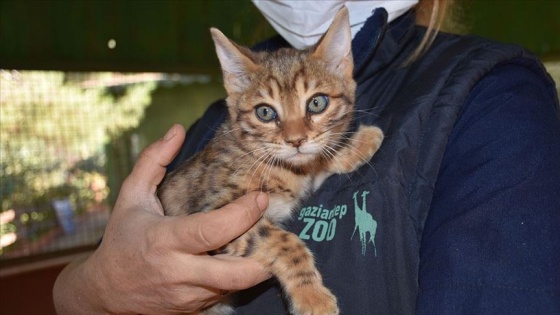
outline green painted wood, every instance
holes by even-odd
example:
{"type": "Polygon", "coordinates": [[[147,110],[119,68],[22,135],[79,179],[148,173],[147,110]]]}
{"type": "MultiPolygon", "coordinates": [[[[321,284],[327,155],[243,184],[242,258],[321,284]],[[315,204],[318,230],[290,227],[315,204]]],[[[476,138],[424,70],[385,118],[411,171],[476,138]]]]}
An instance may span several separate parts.
{"type": "Polygon", "coordinates": [[[180,72],[205,72],[216,68],[217,62],[209,31],[209,27],[218,27],[234,40],[250,45],[275,33],[249,1],[203,1],[199,0],[179,1],[163,1],[145,0],[141,1],[45,0],[1,0],[0,5],[0,67],[5,68],[83,70],[150,70],[180,72]],[[107,46],[110,40],[117,42],[113,50],[107,46]]]}
{"type": "MultiPolygon", "coordinates": [[[[212,26],[218,27],[235,40],[246,45],[251,45],[275,33],[249,0],[13,0],[1,0],[0,5],[0,68],[72,70],[155,71],[194,73],[217,72],[217,61],[208,29],[212,26]],[[117,42],[113,50],[107,46],[110,40],[117,42]]],[[[560,59],[560,0],[474,0],[468,2],[466,14],[472,33],[508,42],[521,44],[540,55],[560,59]]]]}
{"type": "Polygon", "coordinates": [[[470,33],[492,38],[505,42],[520,44],[542,57],[560,60],[560,0],[474,0],[466,6],[467,23],[471,26],[470,33]]]}

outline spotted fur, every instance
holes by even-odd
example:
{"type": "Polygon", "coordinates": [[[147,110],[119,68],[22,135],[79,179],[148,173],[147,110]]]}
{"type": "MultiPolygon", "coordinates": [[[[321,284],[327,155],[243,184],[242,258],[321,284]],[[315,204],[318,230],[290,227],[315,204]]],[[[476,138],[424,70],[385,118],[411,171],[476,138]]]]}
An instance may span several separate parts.
{"type": "MultiPolygon", "coordinates": [[[[321,276],[315,266],[312,254],[297,236],[282,229],[279,224],[289,219],[301,200],[316,189],[330,175],[348,173],[367,163],[380,146],[383,136],[380,128],[361,125],[355,133],[350,133],[349,128],[352,121],[356,85],[352,78],[353,65],[350,47],[351,42],[347,12],[344,8],[337,16],[326,34],[316,46],[307,50],[282,49],[271,53],[256,53],[235,44],[216,29],[211,30],[223,71],[229,116],[205,149],[167,176],[158,190],[166,215],[181,215],[216,209],[251,191],[262,191],[269,194],[270,202],[263,218],[249,231],[216,252],[256,259],[276,277],[287,297],[293,314],[339,314],[336,298],[323,284],[321,276]],[[322,111],[318,111],[327,100],[328,104],[322,111]]],[[[225,301],[204,311],[204,314],[229,314],[232,310],[225,301]]]]}

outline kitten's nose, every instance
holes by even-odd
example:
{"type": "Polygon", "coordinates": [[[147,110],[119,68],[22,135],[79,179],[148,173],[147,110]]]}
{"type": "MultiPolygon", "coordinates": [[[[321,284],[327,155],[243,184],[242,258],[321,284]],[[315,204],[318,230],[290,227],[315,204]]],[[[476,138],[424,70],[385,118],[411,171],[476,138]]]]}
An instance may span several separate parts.
{"type": "Polygon", "coordinates": [[[292,139],[285,139],[285,142],[291,145],[296,148],[301,146],[307,139],[307,137],[305,136],[303,137],[292,139]]]}

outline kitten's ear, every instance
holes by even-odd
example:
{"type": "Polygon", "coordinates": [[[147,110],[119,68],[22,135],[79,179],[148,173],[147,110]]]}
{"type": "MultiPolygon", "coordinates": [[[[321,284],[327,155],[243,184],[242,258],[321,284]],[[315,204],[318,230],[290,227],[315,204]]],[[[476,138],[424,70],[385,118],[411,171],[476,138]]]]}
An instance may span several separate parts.
{"type": "Polygon", "coordinates": [[[215,28],[211,28],[210,30],[216,48],[216,52],[221,65],[224,79],[224,85],[228,93],[238,93],[244,91],[248,85],[248,79],[250,72],[258,70],[258,66],[251,60],[252,52],[246,48],[236,44],[225,36],[222,32],[215,28]]]}
{"type": "Polygon", "coordinates": [[[353,63],[351,48],[351,42],[352,40],[349,21],[349,16],[347,8],[343,7],[336,15],[330,27],[320,40],[314,50],[313,55],[326,61],[333,72],[342,73],[347,76],[352,77],[353,63]]]}

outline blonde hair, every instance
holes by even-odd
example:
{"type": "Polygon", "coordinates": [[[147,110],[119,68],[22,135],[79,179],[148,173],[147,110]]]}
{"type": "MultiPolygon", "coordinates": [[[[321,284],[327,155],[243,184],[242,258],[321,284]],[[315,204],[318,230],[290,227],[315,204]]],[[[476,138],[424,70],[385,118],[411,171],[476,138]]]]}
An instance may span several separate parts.
{"type": "Polygon", "coordinates": [[[426,27],[426,32],[417,48],[412,53],[404,64],[409,64],[413,62],[423,55],[430,47],[435,39],[440,30],[456,33],[462,33],[465,31],[460,23],[456,19],[458,11],[455,0],[420,0],[415,8],[417,24],[426,27]]]}

